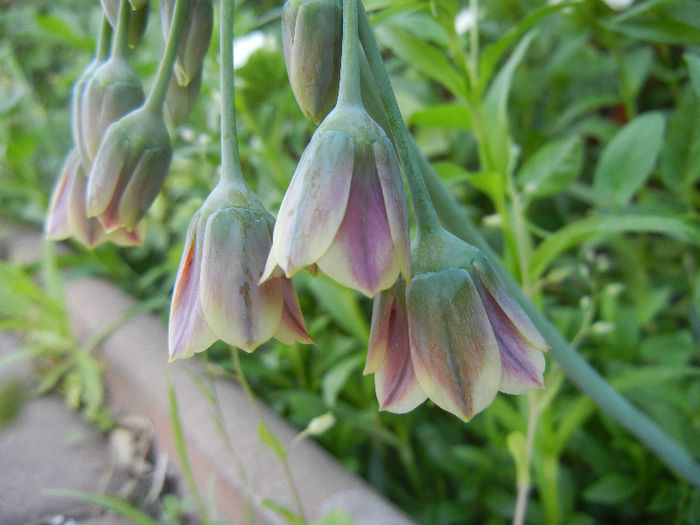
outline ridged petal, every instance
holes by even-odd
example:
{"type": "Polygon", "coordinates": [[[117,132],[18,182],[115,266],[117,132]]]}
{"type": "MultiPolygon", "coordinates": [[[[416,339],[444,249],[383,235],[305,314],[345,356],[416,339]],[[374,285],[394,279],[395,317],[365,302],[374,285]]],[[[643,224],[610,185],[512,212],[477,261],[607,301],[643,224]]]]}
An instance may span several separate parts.
{"type": "Polygon", "coordinates": [[[278,278],[259,284],[270,243],[270,235],[265,221],[258,215],[244,209],[227,207],[214,212],[207,218],[204,238],[201,285],[202,308],[208,324],[216,336],[228,343],[250,352],[272,337],[280,323],[283,305],[282,283],[278,278]]]}
{"type": "Polygon", "coordinates": [[[410,282],[410,244],[408,214],[406,198],[397,157],[392,145],[387,136],[375,141],[374,148],[377,172],[383,196],[386,213],[393,243],[395,256],[399,270],[406,280],[410,282]]]}
{"type": "Polygon", "coordinates": [[[345,214],[352,177],[354,152],[352,140],[346,134],[334,131],[317,131],[304,152],[280,207],[274,231],[273,242],[274,258],[288,277],[318,260],[328,249],[335,237],[345,214]]]}
{"type": "Polygon", "coordinates": [[[497,343],[488,321],[486,313],[474,285],[466,270],[450,269],[432,273],[424,273],[414,277],[412,284],[407,290],[408,317],[411,351],[415,374],[422,389],[437,405],[466,421],[490,404],[498,391],[501,379],[501,363],[497,343]]]}
{"type": "Polygon", "coordinates": [[[128,138],[118,126],[111,126],[108,130],[94,160],[88,177],[87,202],[86,212],[88,217],[95,217],[107,214],[109,223],[116,221],[117,214],[118,198],[126,184],[126,177],[130,170],[129,153],[132,147],[128,138]]]}
{"type": "Polygon", "coordinates": [[[307,331],[294,286],[291,280],[284,277],[280,277],[283,292],[284,302],[280,324],[275,332],[274,337],[283,343],[290,345],[296,342],[308,344],[314,344],[307,331]]]}
{"type": "Polygon", "coordinates": [[[364,373],[375,373],[375,390],[381,409],[396,413],[405,413],[415,408],[425,400],[426,396],[419,384],[414,372],[409,342],[408,321],[403,291],[405,283],[401,281],[393,288],[386,292],[382,292],[375,298],[367,362],[364,373]]]}
{"type": "Polygon", "coordinates": [[[397,279],[399,270],[387,217],[382,190],[377,174],[372,146],[356,140],[355,160],[350,191],[344,217],[333,242],[326,252],[318,261],[319,268],[331,278],[343,285],[360,291],[372,298],[380,290],[390,287],[397,279]]]}
{"type": "MultiPolygon", "coordinates": [[[[485,288],[482,283],[477,281],[476,285],[498,343],[502,364],[503,373],[499,390],[509,394],[520,394],[532,389],[543,387],[543,374],[545,367],[545,361],[542,349],[533,347],[523,336],[511,317],[504,310],[489,289],[485,288]]],[[[516,303],[515,307],[520,310],[520,316],[515,318],[521,322],[525,314],[516,303]]],[[[510,304],[511,311],[515,308],[510,304]]],[[[513,301],[508,295],[508,301],[513,301]]]]}
{"type": "Polygon", "coordinates": [[[80,166],[80,157],[76,150],[72,150],[67,156],[62,167],[60,175],[55,184],[53,189],[46,219],[45,230],[45,235],[48,240],[62,240],[70,237],[72,233],[69,220],[71,201],[71,190],[78,170],[80,166]]]}
{"type": "Polygon", "coordinates": [[[198,212],[191,221],[177,275],[171,303],[168,344],[169,344],[169,361],[184,358],[207,349],[217,338],[209,328],[204,317],[200,299],[200,282],[202,239],[203,230],[200,226],[200,216],[198,212]]]}

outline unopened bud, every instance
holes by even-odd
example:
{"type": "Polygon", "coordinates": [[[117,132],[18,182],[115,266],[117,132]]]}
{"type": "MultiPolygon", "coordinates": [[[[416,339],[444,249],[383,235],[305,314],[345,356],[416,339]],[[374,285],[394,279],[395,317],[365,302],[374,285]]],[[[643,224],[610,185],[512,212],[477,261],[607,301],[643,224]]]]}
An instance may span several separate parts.
{"type": "MultiPolygon", "coordinates": [[[[213,6],[211,0],[191,0],[188,5],[178,47],[178,51],[174,71],[177,82],[180,86],[188,86],[195,78],[201,70],[203,61],[209,47],[213,26],[213,6]]],[[[173,13],[174,0],[161,0],[161,17],[164,39],[168,39],[170,32],[173,13]]]]}
{"type": "Polygon", "coordinates": [[[302,111],[307,117],[318,123],[328,114],[335,104],[338,92],[342,38],[342,6],[340,0],[288,0],[283,7],[282,27],[283,46],[288,75],[293,92],[302,111]]]}
{"type": "Polygon", "coordinates": [[[167,129],[161,115],[155,114],[146,108],[141,108],[127,115],[109,127],[98,150],[89,175],[87,198],[87,217],[98,217],[108,232],[121,227],[131,231],[145,215],[161,187],[168,170],[172,154],[172,149],[167,129]]]}
{"type": "Polygon", "coordinates": [[[143,103],[144,95],[140,79],[128,62],[121,57],[113,56],[108,61],[97,68],[92,75],[85,83],[81,93],[76,100],[76,110],[74,116],[74,123],[78,148],[84,165],[89,168],[93,161],[106,129],[114,122],[143,103]]]}
{"type": "Polygon", "coordinates": [[[186,86],[181,86],[173,76],[170,81],[166,97],[164,108],[164,112],[168,122],[174,126],[177,126],[185,122],[196,102],[201,86],[202,72],[200,71],[191,80],[186,86]]]}

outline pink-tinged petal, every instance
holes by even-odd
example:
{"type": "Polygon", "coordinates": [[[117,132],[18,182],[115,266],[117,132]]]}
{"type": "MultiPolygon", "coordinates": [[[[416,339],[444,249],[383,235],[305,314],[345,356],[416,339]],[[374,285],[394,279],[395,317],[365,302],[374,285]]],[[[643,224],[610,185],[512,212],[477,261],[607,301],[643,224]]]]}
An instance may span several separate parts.
{"type": "Polygon", "coordinates": [[[281,320],[274,337],[283,343],[290,345],[296,342],[308,344],[314,344],[307,331],[296,293],[292,282],[289,278],[280,277],[283,293],[284,301],[281,320]]]}
{"type": "Polygon", "coordinates": [[[503,373],[499,390],[509,394],[520,394],[532,389],[543,387],[543,374],[545,367],[545,359],[541,350],[530,345],[528,341],[524,338],[510,316],[504,311],[489,290],[477,281],[476,285],[498,343],[502,364],[503,373]]]}
{"type": "Polygon", "coordinates": [[[106,234],[105,240],[110,241],[119,246],[125,246],[123,247],[142,245],[145,234],[145,226],[143,221],[137,225],[136,228],[130,231],[125,228],[119,228],[111,232],[106,234]]]}
{"type": "Polygon", "coordinates": [[[202,243],[201,236],[203,229],[199,227],[200,217],[198,212],[191,221],[173,292],[170,314],[169,327],[169,361],[184,358],[207,349],[217,338],[209,328],[205,319],[201,305],[200,292],[201,253],[202,243]]]}
{"type": "Polygon", "coordinates": [[[382,192],[390,231],[394,246],[395,256],[400,272],[410,284],[410,244],[408,214],[405,192],[397,158],[392,145],[387,136],[375,141],[374,148],[377,172],[382,192]]]}
{"type": "Polygon", "coordinates": [[[418,382],[426,395],[439,406],[466,421],[489,405],[497,393],[501,380],[501,363],[497,342],[474,284],[466,271],[458,269],[450,269],[432,273],[424,273],[414,277],[412,284],[407,290],[408,319],[412,361],[418,382]]]}
{"type": "Polygon", "coordinates": [[[355,165],[353,171],[349,197],[344,217],[333,242],[326,252],[318,261],[319,268],[331,278],[343,285],[360,291],[372,298],[380,290],[385,289],[393,285],[399,275],[399,271],[386,213],[382,191],[376,169],[372,146],[356,140],[355,165]]]}
{"type": "Polygon", "coordinates": [[[77,172],[80,167],[80,157],[76,150],[72,150],[67,156],[62,167],[59,177],[54,186],[46,219],[45,230],[45,235],[48,240],[62,240],[70,237],[72,233],[69,219],[70,215],[71,199],[71,191],[77,172]]]}
{"type": "Polygon", "coordinates": [[[280,207],[274,231],[273,242],[274,258],[288,277],[307,266],[317,261],[328,249],[335,237],[345,214],[352,178],[354,154],[353,141],[347,134],[334,131],[325,131],[321,129],[314,134],[311,141],[304,152],[280,207]]]}
{"type": "Polygon", "coordinates": [[[263,218],[247,209],[227,207],[214,212],[207,218],[205,231],[202,261],[201,294],[203,311],[208,324],[216,336],[228,343],[250,352],[272,337],[279,326],[283,307],[282,281],[275,279],[259,284],[271,240],[268,228],[263,218]]]}
{"type": "Polygon", "coordinates": [[[391,291],[380,293],[375,300],[367,361],[365,373],[375,372],[375,389],[381,410],[385,410],[395,413],[404,413],[412,410],[425,401],[426,395],[420,386],[415,375],[411,355],[409,342],[408,321],[403,290],[405,283],[401,281],[391,291]]]}
{"type": "Polygon", "coordinates": [[[268,255],[263,273],[260,280],[260,284],[271,279],[280,277],[284,276],[284,272],[278,264],[274,253],[274,249],[271,249],[268,255]]]}

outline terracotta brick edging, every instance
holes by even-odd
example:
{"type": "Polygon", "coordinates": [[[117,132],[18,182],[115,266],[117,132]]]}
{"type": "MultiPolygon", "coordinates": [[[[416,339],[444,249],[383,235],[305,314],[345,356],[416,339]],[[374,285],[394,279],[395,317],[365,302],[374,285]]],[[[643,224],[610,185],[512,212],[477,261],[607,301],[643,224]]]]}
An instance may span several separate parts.
{"type": "MultiPolygon", "coordinates": [[[[293,510],[294,501],[280,461],[260,440],[258,434],[258,415],[242,388],[230,380],[208,376],[203,363],[195,358],[167,364],[167,329],[155,316],[142,311],[130,317],[99,344],[105,367],[105,381],[111,403],[116,412],[136,413],[147,417],[153,424],[155,442],[177,464],[178,458],[172,429],[168,395],[168,377],[175,388],[182,427],[194,476],[205,500],[212,493],[217,513],[225,523],[236,524],[245,522],[245,500],[252,502],[259,524],[286,525],[287,521],[260,504],[267,499],[293,510]],[[227,441],[217,424],[215,407],[202,391],[193,376],[201,379],[217,400],[227,441]]],[[[412,521],[360,478],[345,470],[339,462],[314,442],[307,439],[296,444],[289,454],[288,460],[308,520],[318,519],[331,509],[343,509],[353,518],[355,525],[414,525],[412,521]]],[[[105,280],[85,276],[65,283],[67,303],[79,340],[87,340],[108,327],[136,305],[136,300],[105,280]]],[[[40,252],[42,240],[39,233],[23,229],[10,231],[1,241],[8,257],[23,260],[35,259],[40,252]]],[[[299,432],[259,401],[266,423],[286,446],[299,432]]]]}

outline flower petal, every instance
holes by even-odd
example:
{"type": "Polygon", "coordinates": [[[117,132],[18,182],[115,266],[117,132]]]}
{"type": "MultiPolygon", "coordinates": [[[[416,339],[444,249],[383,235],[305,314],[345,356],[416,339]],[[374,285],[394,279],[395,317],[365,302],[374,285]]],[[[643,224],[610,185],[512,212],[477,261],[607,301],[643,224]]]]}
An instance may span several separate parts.
{"type": "Polygon", "coordinates": [[[384,200],[375,164],[372,146],[359,140],[355,142],[356,152],[351,185],[345,215],[335,238],[325,254],[318,261],[318,266],[327,275],[344,286],[356,289],[370,297],[374,296],[379,290],[388,288],[396,281],[399,271],[385,208],[384,200]]]}
{"type": "Polygon", "coordinates": [[[374,148],[377,172],[384,200],[385,208],[399,270],[407,281],[410,282],[410,244],[408,214],[405,192],[395,151],[387,136],[375,141],[374,148]]]}
{"type": "Polygon", "coordinates": [[[468,271],[457,269],[450,269],[434,273],[424,273],[414,277],[412,285],[407,289],[408,318],[412,361],[417,379],[424,392],[439,406],[466,421],[490,404],[497,393],[501,378],[501,363],[497,343],[488,321],[486,313],[468,271]]]}
{"type": "Polygon", "coordinates": [[[390,291],[380,293],[375,299],[367,362],[364,374],[375,372],[375,389],[381,410],[385,410],[395,413],[405,413],[419,406],[427,397],[420,386],[415,375],[411,355],[409,342],[408,321],[403,289],[406,284],[400,280],[390,291]]]}
{"type": "Polygon", "coordinates": [[[201,293],[203,311],[208,324],[216,336],[228,343],[250,352],[273,336],[280,323],[283,305],[282,282],[275,278],[259,285],[271,239],[266,222],[258,215],[246,209],[227,207],[214,212],[206,220],[202,260],[201,293]]]}
{"type": "Polygon", "coordinates": [[[291,276],[303,268],[315,262],[325,253],[335,237],[344,216],[349,194],[353,168],[354,149],[353,142],[348,135],[335,131],[321,131],[316,132],[303,154],[289,187],[282,201],[274,231],[273,240],[274,257],[287,276],[291,276]]]}
{"type": "Polygon", "coordinates": [[[45,235],[48,240],[61,240],[70,237],[72,233],[70,225],[71,190],[80,167],[80,157],[76,150],[72,150],[67,156],[62,167],[61,172],[54,186],[46,219],[45,230],[45,235]]]}
{"type": "MultiPolygon", "coordinates": [[[[533,347],[524,337],[512,318],[501,308],[501,303],[497,302],[494,295],[477,280],[476,285],[498,343],[502,364],[503,373],[499,390],[509,394],[520,394],[532,389],[543,387],[543,374],[545,367],[545,360],[541,349],[533,347]]],[[[520,314],[528,320],[524,313],[520,309],[520,314]]],[[[508,295],[508,300],[514,302],[508,295]]]]}
{"type": "Polygon", "coordinates": [[[485,290],[487,290],[495,302],[503,312],[505,316],[509,318],[520,334],[527,342],[530,347],[546,352],[549,346],[527,315],[517,302],[508,294],[503,283],[483,254],[475,258],[473,265],[477,271],[479,279],[485,290]]]}
{"type": "Polygon", "coordinates": [[[209,347],[216,339],[206,322],[201,305],[200,294],[200,284],[202,237],[203,230],[200,226],[200,216],[198,212],[193,218],[190,224],[173,292],[170,314],[168,340],[170,361],[181,358],[188,357],[209,347]]]}
{"type": "Polygon", "coordinates": [[[284,302],[280,324],[275,332],[274,337],[283,343],[290,345],[295,342],[299,342],[307,344],[314,344],[307,331],[296,293],[292,281],[286,277],[281,277],[284,302]]]}

